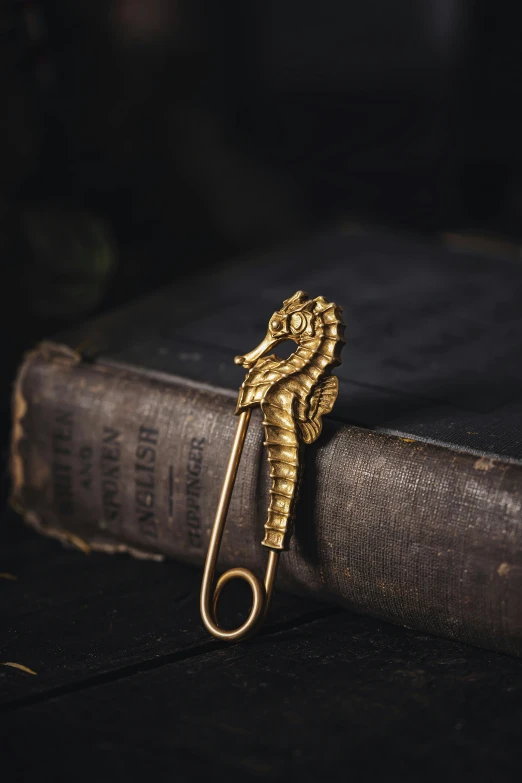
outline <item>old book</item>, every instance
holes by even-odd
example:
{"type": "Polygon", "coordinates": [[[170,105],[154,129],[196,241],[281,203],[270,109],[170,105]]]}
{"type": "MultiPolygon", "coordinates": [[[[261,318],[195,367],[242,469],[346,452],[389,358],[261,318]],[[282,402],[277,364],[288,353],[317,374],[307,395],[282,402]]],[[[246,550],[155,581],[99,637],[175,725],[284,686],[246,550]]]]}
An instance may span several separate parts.
{"type": "MultiPolygon", "coordinates": [[[[279,586],[410,627],[517,654],[522,653],[522,318],[522,268],[516,260],[376,233],[337,231],[227,269],[204,279],[178,284],[86,324],[36,348],[21,366],[15,389],[12,451],[13,501],[37,530],[85,546],[155,557],[167,556],[202,564],[235,427],[234,404],[245,371],[233,364],[233,355],[251,350],[265,333],[268,316],[298,288],[342,303],[347,328],[338,402],[318,441],[306,450],[304,478],[291,550],[281,557],[279,586]]],[[[260,546],[268,503],[269,478],[258,411],[249,430],[221,552],[223,566],[241,565],[262,571],[267,551],[260,546]]]]}

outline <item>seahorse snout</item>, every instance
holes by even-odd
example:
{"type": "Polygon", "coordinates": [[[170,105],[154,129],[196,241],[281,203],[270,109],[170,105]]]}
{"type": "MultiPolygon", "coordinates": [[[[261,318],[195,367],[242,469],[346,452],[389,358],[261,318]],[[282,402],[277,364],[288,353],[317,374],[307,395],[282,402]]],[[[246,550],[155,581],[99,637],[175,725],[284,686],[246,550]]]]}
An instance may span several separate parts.
{"type": "Polygon", "coordinates": [[[262,342],[252,351],[244,355],[239,355],[234,358],[235,363],[242,366],[247,369],[249,369],[255,364],[257,360],[264,356],[270,349],[286,338],[284,337],[275,337],[269,333],[268,333],[262,342]]]}

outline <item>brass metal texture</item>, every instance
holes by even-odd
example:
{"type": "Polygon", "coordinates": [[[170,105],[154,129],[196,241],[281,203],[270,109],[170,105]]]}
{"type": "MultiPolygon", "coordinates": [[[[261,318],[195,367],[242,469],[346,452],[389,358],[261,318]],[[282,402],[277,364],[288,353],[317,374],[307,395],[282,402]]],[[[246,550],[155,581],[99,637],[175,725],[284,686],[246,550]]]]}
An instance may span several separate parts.
{"type": "Polygon", "coordinates": [[[321,296],[311,300],[303,291],[299,291],[271,316],[266,336],[257,348],[244,355],[235,357],[235,362],[248,370],[247,375],[240,389],[236,409],[239,419],[213,527],[205,565],[201,594],[201,613],[205,626],[216,638],[231,641],[240,641],[258,630],[267,612],[275,581],[279,552],[288,548],[293,528],[303,464],[303,445],[313,443],[321,433],[323,416],[331,411],[338,394],[338,379],[330,374],[332,369],[341,364],[340,354],[345,341],[342,308],[321,296]],[[223,574],[212,591],[219,550],[234,484],[252,409],[256,405],[261,406],[271,480],[270,501],[262,544],[270,550],[264,584],[251,572],[243,568],[233,568],[223,574]],[[217,618],[217,603],[223,587],[233,578],[244,578],[252,589],[252,607],[246,622],[234,631],[220,628],[217,618]],[[293,340],[298,347],[287,360],[267,352],[285,340],[293,340]]]}

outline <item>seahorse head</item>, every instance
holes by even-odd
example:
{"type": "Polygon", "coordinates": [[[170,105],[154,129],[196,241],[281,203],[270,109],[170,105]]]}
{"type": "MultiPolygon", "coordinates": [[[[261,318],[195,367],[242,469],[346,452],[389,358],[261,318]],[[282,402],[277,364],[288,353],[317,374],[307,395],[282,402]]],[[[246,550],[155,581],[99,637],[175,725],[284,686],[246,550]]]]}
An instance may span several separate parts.
{"type": "Polygon", "coordinates": [[[333,339],[337,338],[340,344],[344,344],[343,333],[344,324],[342,318],[342,308],[327,300],[321,296],[311,300],[304,291],[297,291],[293,296],[283,302],[283,306],[271,316],[266,336],[256,348],[247,354],[235,357],[235,363],[249,369],[262,357],[275,346],[285,340],[292,340],[298,344],[310,343],[315,339],[324,335],[325,328],[329,328],[333,339]]]}

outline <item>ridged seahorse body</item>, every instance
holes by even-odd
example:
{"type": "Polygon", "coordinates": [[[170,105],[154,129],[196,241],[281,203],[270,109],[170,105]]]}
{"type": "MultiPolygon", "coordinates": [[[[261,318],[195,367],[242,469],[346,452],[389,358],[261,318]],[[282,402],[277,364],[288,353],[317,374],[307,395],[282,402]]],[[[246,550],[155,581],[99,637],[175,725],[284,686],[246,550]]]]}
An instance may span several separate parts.
{"type": "Polygon", "coordinates": [[[272,316],[267,334],[261,345],[249,354],[236,358],[236,362],[248,367],[249,371],[240,391],[236,412],[239,413],[257,404],[261,405],[271,478],[270,501],[263,545],[278,550],[287,549],[292,532],[303,462],[302,446],[316,440],[322,430],[322,416],[331,411],[338,393],[338,379],[330,374],[332,369],[341,363],[340,353],[345,341],[341,307],[321,297],[311,300],[304,292],[298,291],[294,296],[284,302],[283,307],[272,316]],[[266,356],[267,350],[285,339],[293,339],[298,345],[297,349],[286,361],[274,355],[266,356]]]}

